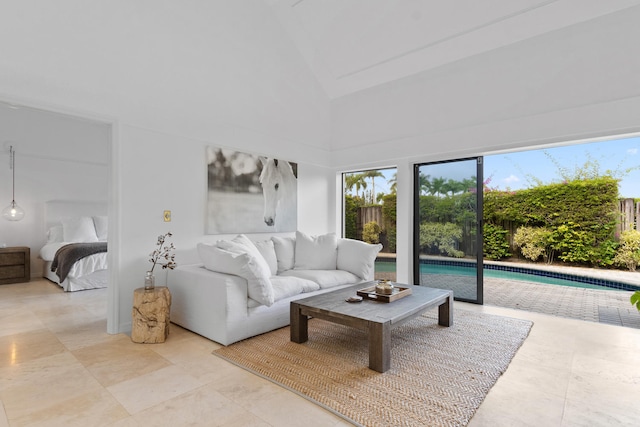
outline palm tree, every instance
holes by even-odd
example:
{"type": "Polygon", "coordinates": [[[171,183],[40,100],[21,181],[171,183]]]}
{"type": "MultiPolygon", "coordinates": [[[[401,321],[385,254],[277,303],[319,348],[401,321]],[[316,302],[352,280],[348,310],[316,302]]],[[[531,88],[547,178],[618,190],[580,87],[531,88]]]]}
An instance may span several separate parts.
{"type": "MultiPolygon", "coordinates": [[[[356,192],[356,197],[361,189],[366,189],[367,185],[365,178],[362,174],[355,173],[353,174],[345,174],[345,185],[346,191],[351,192],[355,186],[356,192]]],[[[364,192],[362,198],[364,201],[364,192]]]]}
{"type": "Polygon", "coordinates": [[[430,193],[431,189],[430,175],[423,175],[421,172],[419,175],[419,190],[420,194],[428,195],[430,193]]]}
{"type": "Polygon", "coordinates": [[[389,185],[390,183],[390,188],[391,194],[396,194],[397,192],[397,172],[393,174],[393,176],[387,181],[389,185]]]}
{"type": "Polygon", "coordinates": [[[441,177],[439,178],[434,178],[431,182],[431,190],[432,194],[440,196],[444,190],[445,184],[445,179],[441,177]]]}
{"type": "Polygon", "coordinates": [[[372,184],[372,190],[371,195],[372,193],[371,202],[374,203],[375,201],[376,196],[375,189],[375,180],[374,182],[375,177],[384,177],[384,175],[378,170],[369,170],[362,173],[363,178],[371,178],[372,184]]]}

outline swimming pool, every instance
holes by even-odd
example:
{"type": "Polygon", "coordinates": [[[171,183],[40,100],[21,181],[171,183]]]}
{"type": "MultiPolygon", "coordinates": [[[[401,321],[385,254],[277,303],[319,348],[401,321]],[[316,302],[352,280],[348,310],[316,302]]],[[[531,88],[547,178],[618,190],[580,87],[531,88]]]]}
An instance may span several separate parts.
{"type": "MultiPolygon", "coordinates": [[[[603,290],[632,291],[640,290],[640,288],[632,285],[598,278],[579,276],[549,271],[503,265],[485,264],[483,270],[484,277],[490,278],[516,280],[581,288],[603,290]]],[[[420,260],[420,273],[425,274],[475,276],[475,264],[468,262],[460,261],[420,260]]],[[[395,262],[382,260],[377,260],[375,264],[376,272],[396,272],[395,262]]]]}

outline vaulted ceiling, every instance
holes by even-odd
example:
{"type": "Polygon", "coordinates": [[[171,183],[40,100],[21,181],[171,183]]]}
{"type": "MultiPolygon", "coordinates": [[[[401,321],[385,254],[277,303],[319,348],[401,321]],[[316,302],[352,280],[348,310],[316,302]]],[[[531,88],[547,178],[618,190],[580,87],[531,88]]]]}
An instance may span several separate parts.
{"type": "Polygon", "coordinates": [[[335,98],[489,51],[640,4],[638,0],[359,0],[264,0],[274,11],[286,31],[305,59],[330,98],[335,98]]]}

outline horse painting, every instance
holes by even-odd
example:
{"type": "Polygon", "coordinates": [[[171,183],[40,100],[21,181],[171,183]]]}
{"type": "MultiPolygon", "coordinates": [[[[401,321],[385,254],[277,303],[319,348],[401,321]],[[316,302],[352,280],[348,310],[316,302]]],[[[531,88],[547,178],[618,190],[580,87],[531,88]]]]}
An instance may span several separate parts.
{"type": "Polygon", "coordinates": [[[282,160],[263,157],[259,157],[262,164],[262,170],[259,177],[259,181],[262,187],[264,202],[264,213],[263,218],[266,225],[270,227],[274,227],[274,231],[291,231],[296,229],[297,215],[297,178],[290,163],[282,160]]]}

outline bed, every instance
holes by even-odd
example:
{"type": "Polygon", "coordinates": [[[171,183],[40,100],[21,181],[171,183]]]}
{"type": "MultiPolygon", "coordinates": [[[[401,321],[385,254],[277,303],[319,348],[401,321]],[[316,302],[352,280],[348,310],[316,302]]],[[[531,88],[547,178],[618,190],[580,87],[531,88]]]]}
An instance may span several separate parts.
{"type": "Polygon", "coordinates": [[[47,201],[45,205],[45,225],[47,232],[47,240],[45,245],[40,249],[39,256],[43,261],[43,277],[58,285],[66,292],[103,288],[107,286],[108,278],[107,249],[107,202],[63,201],[47,201]]]}

